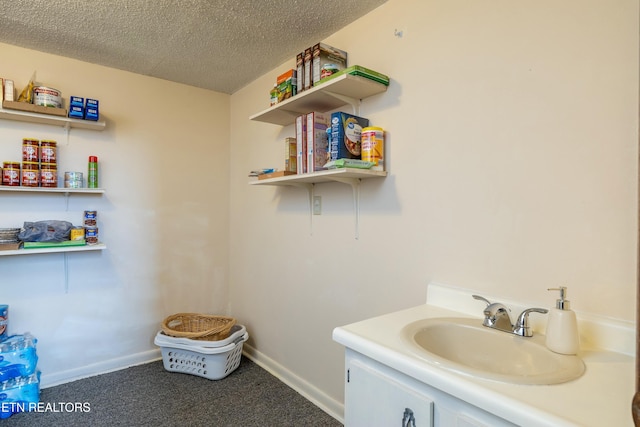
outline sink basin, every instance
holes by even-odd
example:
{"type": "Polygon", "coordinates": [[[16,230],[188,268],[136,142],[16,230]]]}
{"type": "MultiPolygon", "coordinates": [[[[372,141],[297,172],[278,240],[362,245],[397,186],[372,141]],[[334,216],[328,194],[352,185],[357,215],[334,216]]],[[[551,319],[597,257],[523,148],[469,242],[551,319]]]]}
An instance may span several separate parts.
{"type": "Polygon", "coordinates": [[[584,373],[585,365],[579,357],[554,353],[546,348],[543,335],[536,335],[526,338],[482,326],[482,320],[463,318],[434,318],[421,320],[408,325],[402,329],[402,338],[410,347],[414,354],[429,363],[464,374],[491,380],[520,384],[529,384],[546,385],[563,383],[578,378],[584,373]]]}

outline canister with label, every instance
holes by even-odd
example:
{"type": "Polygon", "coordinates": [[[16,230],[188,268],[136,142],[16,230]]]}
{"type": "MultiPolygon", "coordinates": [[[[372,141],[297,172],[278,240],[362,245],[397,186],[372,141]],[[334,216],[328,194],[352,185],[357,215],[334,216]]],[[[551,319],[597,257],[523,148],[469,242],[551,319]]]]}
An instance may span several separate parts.
{"type": "Polygon", "coordinates": [[[58,90],[53,88],[42,86],[35,86],[33,89],[33,104],[35,105],[49,107],[62,108],[62,101],[61,92],[58,90]]]}
{"type": "Polygon", "coordinates": [[[40,163],[50,163],[57,164],[57,142],[52,140],[42,140],[40,144],[40,163]]]}
{"type": "Polygon", "coordinates": [[[88,167],[88,173],[87,188],[99,188],[98,181],[98,156],[89,156],[88,167]]]}
{"type": "Polygon", "coordinates": [[[41,163],[40,175],[41,183],[41,187],[57,187],[58,182],[57,171],[57,163],[41,163]]]}
{"type": "Polygon", "coordinates": [[[39,162],[39,152],[40,142],[38,139],[28,138],[23,138],[22,149],[22,162],[39,162]]]}
{"type": "Polygon", "coordinates": [[[94,211],[84,211],[83,225],[86,227],[93,227],[97,226],[97,211],[93,210],[94,211]]]}
{"type": "Polygon", "coordinates": [[[40,171],[38,162],[23,162],[22,167],[22,186],[29,187],[39,187],[40,183],[40,171]]]}
{"type": "Polygon", "coordinates": [[[86,228],[85,226],[85,238],[86,244],[91,245],[99,244],[98,243],[98,227],[87,226],[86,228]]]}
{"type": "Polygon", "coordinates": [[[378,127],[366,127],[362,129],[361,140],[361,160],[366,161],[373,162],[372,170],[384,170],[384,132],[382,128],[378,127]]]}
{"type": "Polygon", "coordinates": [[[19,162],[5,161],[7,162],[3,162],[2,177],[2,185],[11,186],[20,186],[20,175],[21,167],[19,162]]]}

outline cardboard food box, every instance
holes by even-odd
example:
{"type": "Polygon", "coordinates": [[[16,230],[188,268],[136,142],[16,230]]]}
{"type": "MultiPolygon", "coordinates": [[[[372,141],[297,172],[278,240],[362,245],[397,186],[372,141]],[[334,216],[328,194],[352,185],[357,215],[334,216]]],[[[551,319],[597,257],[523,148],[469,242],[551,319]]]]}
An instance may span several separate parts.
{"type": "Polygon", "coordinates": [[[295,127],[296,131],[296,145],[297,167],[297,173],[302,174],[307,172],[307,144],[306,121],[306,117],[304,114],[296,117],[295,127]]]}
{"type": "Polygon", "coordinates": [[[296,174],[295,172],[285,171],[277,171],[272,173],[262,174],[258,175],[258,179],[261,180],[272,178],[287,176],[296,174]]]}
{"type": "Polygon", "coordinates": [[[31,104],[26,102],[8,101],[2,101],[2,108],[7,109],[16,110],[49,115],[53,115],[57,116],[66,117],[67,113],[67,110],[63,108],[49,107],[42,106],[31,104]]]}
{"type": "Polygon", "coordinates": [[[20,240],[19,242],[5,243],[0,244],[0,251],[7,250],[16,250],[21,248],[22,247],[22,243],[20,240]]]}
{"type": "Polygon", "coordinates": [[[327,130],[330,122],[330,118],[327,114],[319,112],[311,112],[306,115],[307,125],[307,166],[308,172],[312,172],[324,170],[324,166],[329,160],[329,148],[327,130]]]}
{"type": "Polygon", "coordinates": [[[369,126],[369,120],[365,118],[342,112],[334,112],[331,116],[331,126],[329,146],[330,146],[330,161],[346,158],[361,159],[361,138],[362,128],[369,126]]]}
{"type": "Polygon", "coordinates": [[[304,77],[303,84],[304,90],[309,90],[312,86],[312,51],[313,53],[312,47],[310,47],[306,49],[305,48],[303,61],[304,69],[304,77]]]}
{"type": "Polygon", "coordinates": [[[2,100],[3,101],[14,101],[15,97],[15,88],[13,80],[8,79],[4,79],[3,82],[2,93],[3,91],[2,100]]]}
{"type": "Polygon", "coordinates": [[[290,98],[297,94],[297,72],[295,69],[291,69],[277,77],[277,81],[276,81],[278,93],[278,103],[290,98]]]}
{"type": "Polygon", "coordinates": [[[318,84],[321,78],[321,70],[324,65],[333,64],[337,70],[344,70],[347,66],[347,52],[324,43],[318,43],[313,46],[312,55],[312,81],[311,85],[314,86],[318,84]]]}
{"type": "Polygon", "coordinates": [[[285,164],[284,171],[289,172],[296,173],[297,169],[297,142],[295,137],[289,137],[285,139],[285,154],[284,158],[285,160],[285,164]]]}
{"type": "Polygon", "coordinates": [[[297,89],[297,93],[303,92],[304,88],[304,52],[300,52],[296,57],[296,64],[297,80],[296,78],[297,83],[296,87],[297,89]]]}

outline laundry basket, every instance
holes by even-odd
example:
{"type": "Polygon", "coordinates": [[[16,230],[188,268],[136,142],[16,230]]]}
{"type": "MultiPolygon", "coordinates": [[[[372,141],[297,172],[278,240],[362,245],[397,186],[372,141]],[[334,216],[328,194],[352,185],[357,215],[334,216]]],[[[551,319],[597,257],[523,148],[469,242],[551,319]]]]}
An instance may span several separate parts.
{"type": "Polygon", "coordinates": [[[194,375],[213,380],[218,380],[224,378],[238,368],[241,360],[243,344],[248,338],[248,334],[244,326],[236,324],[232,327],[228,338],[216,341],[205,341],[179,337],[170,337],[160,330],[157,334],[153,342],[161,348],[164,368],[168,371],[194,375]]]}

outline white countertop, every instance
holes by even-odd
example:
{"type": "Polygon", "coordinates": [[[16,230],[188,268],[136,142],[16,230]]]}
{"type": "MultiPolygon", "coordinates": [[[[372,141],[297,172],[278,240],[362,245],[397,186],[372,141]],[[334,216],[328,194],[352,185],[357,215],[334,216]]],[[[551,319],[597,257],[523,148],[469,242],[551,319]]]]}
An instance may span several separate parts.
{"type": "Polygon", "coordinates": [[[579,355],[587,366],[584,375],[573,381],[555,385],[520,385],[481,379],[441,368],[420,359],[402,340],[400,331],[404,326],[421,319],[439,317],[476,317],[482,322],[481,311],[475,316],[434,305],[427,304],[366,320],[334,329],[333,339],[343,345],[409,376],[518,425],[531,426],[614,426],[618,427],[633,426],[631,414],[631,403],[635,390],[635,358],[627,354],[597,349],[592,346],[583,346],[579,355]]]}

